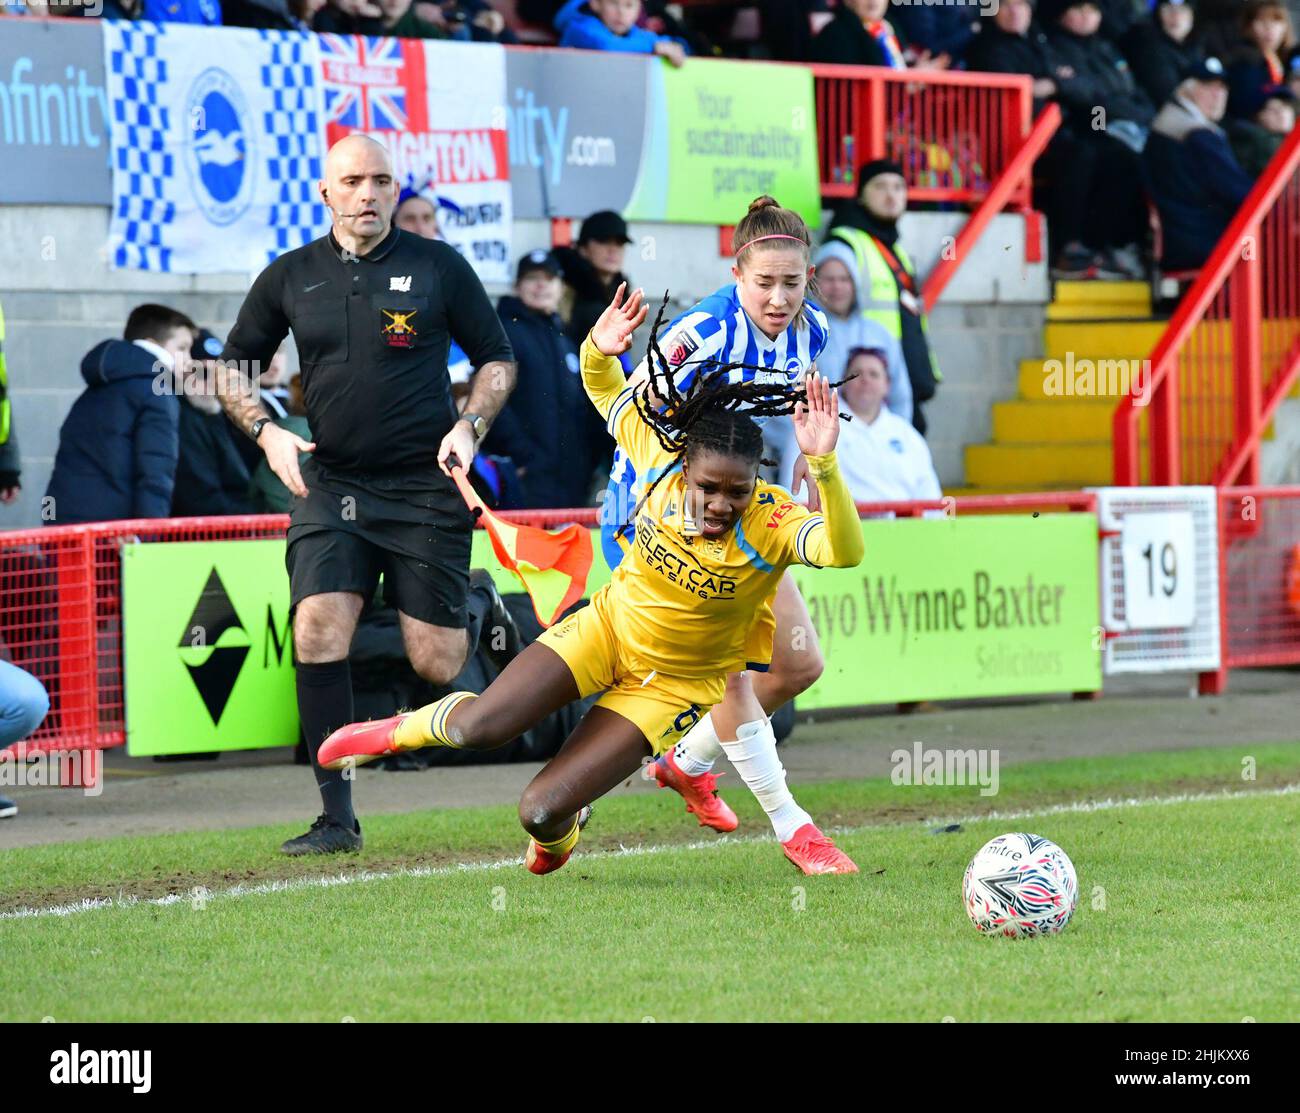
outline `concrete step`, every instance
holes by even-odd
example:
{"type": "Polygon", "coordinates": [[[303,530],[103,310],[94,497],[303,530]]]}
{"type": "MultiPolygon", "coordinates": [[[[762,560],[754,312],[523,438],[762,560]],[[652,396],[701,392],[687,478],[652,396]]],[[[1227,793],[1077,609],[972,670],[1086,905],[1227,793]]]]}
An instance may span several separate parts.
{"type": "Polygon", "coordinates": [[[1063,360],[1070,354],[1075,359],[1146,359],[1166,328],[1166,322],[1149,320],[1132,321],[1067,322],[1049,321],[1044,327],[1044,358],[1063,360]]]}
{"type": "Polygon", "coordinates": [[[1120,302],[1100,302],[1093,304],[1071,305],[1050,304],[1045,311],[1045,316],[1048,321],[1061,322],[1092,322],[1113,320],[1118,322],[1151,321],[1150,306],[1130,305],[1120,302]]]}
{"type": "Polygon", "coordinates": [[[1083,443],[1005,445],[999,444],[970,445],[965,448],[965,473],[967,485],[979,487],[1030,490],[1064,486],[1073,488],[1110,483],[1113,475],[1112,449],[1109,443],[1083,443]]]}
{"type": "Polygon", "coordinates": [[[1055,282],[1052,305],[1081,307],[1102,304],[1114,304],[1141,309],[1143,313],[1134,315],[1150,315],[1150,288],[1147,283],[1136,281],[1089,281],[1067,280],[1055,282]]]}
{"type": "Polygon", "coordinates": [[[1111,435],[1111,425],[1116,406],[1113,400],[1023,399],[995,403],[993,407],[993,441],[1003,444],[1026,444],[1095,442],[1109,444],[1111,435]]]}

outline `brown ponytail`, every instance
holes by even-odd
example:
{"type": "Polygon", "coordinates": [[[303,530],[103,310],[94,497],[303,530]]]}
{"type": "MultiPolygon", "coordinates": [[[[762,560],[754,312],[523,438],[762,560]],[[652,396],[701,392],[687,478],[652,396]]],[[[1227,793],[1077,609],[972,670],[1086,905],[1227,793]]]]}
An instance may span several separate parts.
{"type": "Polygon", "coordinates": [[[772,196],[764,195],[752,201],[746,214],[735,227],[733,235],[737,266],[743,266],[743,258],[747,256],[755,245],[788,246],[794,239],[803,245],[807,257],[811,251],[811,237],[807,226],[800,214],[782,207],[772,196]],[[754,242],[769,236],[782,236],[788,239],[765,240],[759,245],[754,242]]]}

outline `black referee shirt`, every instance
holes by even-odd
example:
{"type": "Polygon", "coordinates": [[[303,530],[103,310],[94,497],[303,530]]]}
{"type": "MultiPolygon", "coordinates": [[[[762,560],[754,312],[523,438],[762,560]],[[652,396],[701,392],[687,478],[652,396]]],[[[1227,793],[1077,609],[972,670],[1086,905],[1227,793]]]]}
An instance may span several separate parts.
{"type": "Polygon", "coordinates": [[[437,448],[456,420],[447,365],[450,338],[455,338],[476,368],[492,361],[512,361],[514,355],[500,320],[472,268],[451,246],[393,228],[385,239],[364,257],[347,256],[331,234],[279,257],[258,276],[242,306],[221,359],[253,362],[265,369],[287,332],[292,331],[299,351],[305,404],[317,462],[329,469],[365,473],[436,469],[437,448]]]}

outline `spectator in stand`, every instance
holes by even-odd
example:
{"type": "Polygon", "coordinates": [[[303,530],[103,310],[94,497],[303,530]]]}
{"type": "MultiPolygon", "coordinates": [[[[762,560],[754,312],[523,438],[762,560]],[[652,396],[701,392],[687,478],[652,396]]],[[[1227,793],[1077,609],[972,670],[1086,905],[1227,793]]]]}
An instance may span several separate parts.
{"type": "Polygon", "coordinates": [[[623,272],[626,248],[631,241],[626,223],[618,213],[605,210],[591,214],[582,222],[576,247],[558,247],[554,254],[561,267],[564,286],[560,310],[568,336],[579,347],[621,283],[630,281],[623,272]]]}
{"type": "Polygon", "coordinates": [[[437,240],[442,239],[437,221],[437,209],[435,203],[426,194],[406,186],[400,193],[397,207],[394,212],[394,223],[398,228],[427,239],[437,240]]]}
{"type": "Polygon", "coordinates": [[[229,425],[215,392],[215,367],[225,343],[206,329],[200,329],[181,377],[182,395],[179,426],[179,449],[171,514],[175,517],[251,514],[259,509],[250,495],[250,471],[229,436],[229,425]]]}
{"type": "Polygon", "coordinates": [[[551,252],[536,249],[519,260],[514,296],[504,296],[497,309],[520,365],[516,387],[485,439],[484,450],[511,458],[522,489],[522,509],[576,508],[588,504],[594,477],[606,440],[612,457],[613,443],[599,416],[586,397],[581,378],[576,344],[566,335],[558,310],[562,290],[561,269],[551,252]]]}
{"type": "Polygon", "coordinates": [[[8,394],[7,367],[4,352],[5,328],[3,311],[0,307],[0,503],[7,505],[15,501],[21,489],[21,459],[13,419],[12,406],[8,394]]]}
{"type": "Polygon", "coordinates": [[[863,164],[859,174],[860,191],[857,201],[841,210],[832,222],[829,238],[844,241],[853,252],[856,266],[856,289],[861,315],[882,325],[900,344],[907,367],[913,398],[912,424],[923,435],[927,424],[920,404],[934,397],[941,376],[930,348],[920,286],[916,271],[899,241],[898,222],[907,210],[907,185],[899,164],[883,159],[863,164]]]}
{"type": "Polygon", "coordinates": [[[222,0],[224,21],[227,26],[274,30],[313,30],[316,17],[327,6],[328,0],[222,0]]]}
{"type": "Polygon", "coordinates": [[[517,36],[506,27],[504,16],[484,0],[415,0],[413,8],[416,17],[425,24],[438,30],[442,36],[459,41],[514,43],[518,41],[517,36]]]}
{"type": "Polygon", "coordinates": [[[641,0],[569,0],[555,17],[555,27],[560,35],[559,46],[572,48],[659,55],[678,67],[684,64],[688,51],[682,42],[637,26],[637,21],[641,14],[641,0]]]}
{"type": "MultiPolygon", "coordinates": [[[[1094,0],[1041,0],[1039,11],[1061,75],[1056,88],[1072,133],[1094,149],[1082,242],[1065,243],[1057,277],[1090,275],[1140,279],[1146,277],[1138,244],[1145,236],[1147,221],[1139,184],[1139,159],[1155,110],[1143,91],[1138,87],[1124,58],[1115,45],[1098,34],[1102,14],[1094,0]]],[[[1064,165],[1061,173],[1068,177],[1073,171],[1064,165]]]]}
{"type": "Polygon", "coordinates": [[[1300,100],[1300,47],[1292,53],[1288,66],[1286,83],[1298,100],[1300,100]]]}
{"type": "Polygon", "coordinates": [[[1254,180],[1260,176],[1296,123],[1296,95],[1287,84],[1261,89],[1256,95],[1257,109],[1250,119],[1227,119],[1225,126],[1234,155],[1245,172],[1254,180]]]}
{"type": "MultiPolygon", "coordinates": [[[[45,688],[37,678],[6,660],[0,659],[0,750],[28,737],[41,725],[49,710],[49,699],[45,688]]],[[[13,800],[0,795],[0,818],[14,817],[19,809],[13,800]]]]}
{"type": "MultiPolygon", "coordinates": [[[[826,313],[829,327],[826,345],[817,360],[818,369],[832,382],[844,378],[850,351],[861,348],[876,350],[885,353],[890,389],[886,403],[891,411],[910,423],[913,416],[913,404],[910,379],[900,343],[882,323],[863,316],[857,292],[857,259],[852,249],[841,239],[832,236],[814,256],[818,303],[826,313]]],[[[771,419],[787,423],[790,419],[771,419]]]]}
{"type": "Polygon", "coordinates": [[[1204,264],[1251,189],[1252,181],[1235,159],[1225,132],[1219,125],[1227,106],[1228,90],[1224,68],[1216,58],[1208,58],[1180,85],[1174,96],[1157,114],[1141,163],[1146,186],[1160,214],[1163,237],[1162,266],[1167,270],[1196,269],[1204,264]]]}
{"type": "Polygon", "coordinates": [[[968,49],[980,31],[981,13],[986,10],[983,4],[958,0],[950,0],[942,5],[916,3],[897,5],[890,9],[890,21],[912,47],[935,58],[947,56],[955,63],[964,61],[968,49]]]}
{"type": "Polygon", "coordinates": [[[1188,77],[1204,56],[1200,46],[1193,40],[1194,10],[1189,0],[1159,0],[1152,20],[1136,25],[1125,40],[1125,51],[1131,62],[1135,79],[1154,105],[1162,105],[1173,96],[1178,85],[1188,77]]]}
{"type": "Polygon", "coordinates": [[[1101,14],[1101,22],[1099,33],[1118,47],[1125,42],[1134,29],[1145,20],[1152,5],[1151,0],[1095,0],[1095,5],[1101,14]]]}
{"type": "Polygon", "coordinates": [[[179,418],[176,375],[191,347],[198,328],[187,316],[165,306],[149,304],[136,307],[129,316],[122,340],[102,340],[84,357],[80,370],[88,386],[73,405],[60,430],[59,444],[46,497],[52,500],[48,525],[137,518],[169,517],[176,471],[179,418]]]}
{"type": "MultiPolygon", "coordinates": [[[[940,499],[942,492],[926,441],[911,425],[884,405],[891,386],[886,353],[878,349],[858,348],[851,351],[845,373],[848,379],[839,390],[840,400],[854,419],[842,424],[835,453],[855,502],[874,502],[940,499]]],[[[781,482],[788,490],[799,449],[791,437],[781,453],[781,482]]]]}
{"type": "Polygon", "coordinates": [[[1288,10],[1279,0],[1251,0],[1242,11],[1240,23],[1241,33],[1245,41],[1228,59],[1227,73],[1230,93],[1228,111],[1231,116],[1248,118],[1254,114],[1260,91],[1283,84],[1287,78],[1283,60],[1296,44],[1288,10]]]}
{"type": "MultiPolygon", "coordinates": [[[[313,30],[324,33],[351,34],[371,36],[388,36],[417,39],[446,37],[442,28],[425,20],[412,4],[412,0],[329,0],[328,5],[318,13],[312,23],[313,30]]],[[[436,5],[420,4],[422,10],[436,5]]]]}
{"type": "MultiPolygon", "coordinates": [[[[1004,73],[1020,73],[1032,76],[1035,116],[1052,100],[1062,104],[1065,118],[1036,167],[1037,205],[1046,213],[1053,258],[1054,278],[1083,278],[1097,276],[1118,265],[1105,258],[1107,220],[1093,215],[1108,212],[1115,204],[1134,207],[1132,176],[1135,171],[1131,151],[1090,126],[1092,121],[1080,108],[1072,112],[1069,104],[1086,105],[1086,96],[1076,92],[1076,71],[1062,61],[1051,41],[1033,19],[1034,12],[1028,0],[1002,0],[990,26],[985,26],[967,54],[971,70],[1004,73]]],[[[1140,267],[1136,254],[1130,263],[1140,267]]]]}
{"type": "Polygon", "coordinates": [[[1059,98],[1058,83],[1073,75],[1073,71],[1058,62],[1044,32],[1034,21],[1034,8],[1029,0],[1000,0],[991,23],[984,27],[969,48],[967,57],[968,67],[973,71],[1027,75],[1033,78],[1033,113],[1035,118],[1049,102],[1059,98]]]}
{"type": "Polygon", "coordinates": [[[1231,58],[1243,44],[1241,32],[1241,19],[1246,0],[1196,0],[1196,26],[1195,37],[1205,56],[1231,58]]]}
{"type": "Polygon", "coordinates": [[[946,69],[952,61],[948,55],[931,56],[929,51],[915,49],[886,16],[889,9],[889,0],[843,0],[832,19],[812,41],[812,60],[820,62],[859,65],[871,65],[891,68],[946,69]]]}

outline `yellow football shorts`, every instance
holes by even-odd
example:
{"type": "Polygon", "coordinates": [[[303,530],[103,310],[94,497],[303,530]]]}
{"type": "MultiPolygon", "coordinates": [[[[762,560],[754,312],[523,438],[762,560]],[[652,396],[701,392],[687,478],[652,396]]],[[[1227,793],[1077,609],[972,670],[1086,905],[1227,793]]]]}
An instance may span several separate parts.
{"type": "Polygon", "coordinates": [[[634,723],[642,731],[656,757],[670,749],[725,695],[725,676],[690,678],[666,676],[647,664],[617,637],[607,603],[607,589],[600,589],[587,606],[541,634],[537,640],[559,654],[573,674],[581,697],[604,691],[596,706],[605,707],[634,723]]]}

